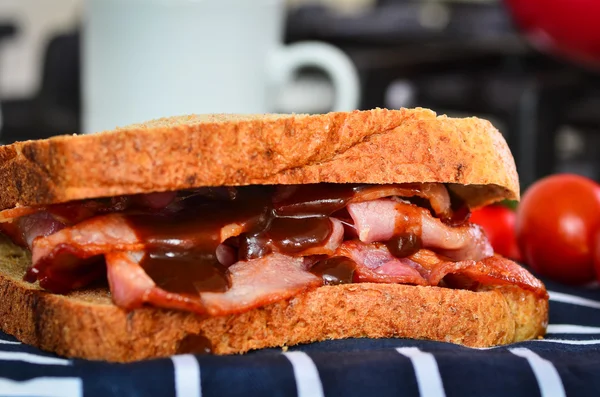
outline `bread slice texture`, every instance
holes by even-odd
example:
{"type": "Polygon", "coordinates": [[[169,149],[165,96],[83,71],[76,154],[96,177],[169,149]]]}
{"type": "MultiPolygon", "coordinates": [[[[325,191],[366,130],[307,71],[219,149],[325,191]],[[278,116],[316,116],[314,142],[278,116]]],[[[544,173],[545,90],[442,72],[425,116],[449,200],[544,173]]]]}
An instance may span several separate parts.
{"type": "Polygon", "coordinates": [[[24,342],[69,357],[124,362],[167,356],[179,353],[196,353],[197,340],[209,340],[215,354],[231,354],[269,347],[288,346],[331,339],[352,338],[415,338],[451,342],[473,347],[501,345],[542,336],[547,325],[548,301],[518,287],[493,288],[476,292],[464,290],[391,284],[349,284],[338,286],[325,286],[280,302],[239,314],[220,317],[205,317],[186,312],[149,308],[138,309],[128,313],[112,304],[107,288],[90,289],[73,292],[66,296],[52,294],[21,280],[30,260],[28,252],[6,241],[0,241],[0,328],[24,342]]]}
{"type": "Polygon", "coordinates": [[[50,139],[17,143],[0,148],[0,209],[22,206],[49,204],[89,198],[177,190],[205,186],[265,184],[346,183],[376,183],[438,182],[446,183],[473,208],[499,200],[519,198],[519,186],[514,161],[503,137],[489,122],[475,118],[458,119],[438,115],[427,109],[374,110],[342,112],[320,115],[195,115],[162,119],[92,135],[54,137],[50,139]]]}

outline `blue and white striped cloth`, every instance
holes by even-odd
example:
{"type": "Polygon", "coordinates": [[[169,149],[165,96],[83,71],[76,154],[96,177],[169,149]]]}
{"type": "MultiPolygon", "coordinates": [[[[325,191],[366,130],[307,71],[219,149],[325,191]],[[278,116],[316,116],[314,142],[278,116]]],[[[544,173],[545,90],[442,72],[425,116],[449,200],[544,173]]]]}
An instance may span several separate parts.
{"type": "Polygon", "coordinates": [[[279,349],[269,349],[240,356],[200,356],[184,355],[130,364],[115,364],[63,359],[22,344],[10,336],[0,333],[0,396],[86,397],[125,396],[245,396],[260,395],[291,396],[437,396],[597,396],[600,391],[600,288],[573,288],[547,282],[550,293],[550,325],[545,339],[488,349],[473,349],[444,343],[393,339],[375,340],[358,339],[326,342],[293,348],[284,353],[279,349]]]}

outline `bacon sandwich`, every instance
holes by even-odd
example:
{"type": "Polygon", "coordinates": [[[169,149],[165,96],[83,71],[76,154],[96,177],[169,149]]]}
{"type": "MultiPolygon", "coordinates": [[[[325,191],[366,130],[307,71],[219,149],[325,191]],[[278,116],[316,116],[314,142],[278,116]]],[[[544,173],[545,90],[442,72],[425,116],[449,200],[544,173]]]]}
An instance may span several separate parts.
{"type": "Polygon", "coordinates": [[[515,163],[501,134],[486,121],[475,118],[453,119],[423,109],[375,110],[319,115],[198,115],[162,119],[92,135],[54,137],[0,147],[0,328],[22,341],[65,356],[123,362],[184,353],[229,354],[343,338],[410,338],[436,340],[478,347],[506,344],[543,336],[548,320],[548,296],[543,284],[521,266],[494,253],[482,229],[468,221],[471,209],[502,200],[520,198],[515,163]]]}

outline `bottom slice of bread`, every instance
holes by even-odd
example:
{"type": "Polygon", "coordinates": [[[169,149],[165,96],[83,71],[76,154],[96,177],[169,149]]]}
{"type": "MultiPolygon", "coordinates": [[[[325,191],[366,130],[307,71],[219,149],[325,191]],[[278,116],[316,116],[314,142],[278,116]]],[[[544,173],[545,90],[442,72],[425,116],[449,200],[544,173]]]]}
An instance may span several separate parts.
{"type": "Polygon", "coordinates": [[[372,283],[325,286],[302,294],[290,299],[240,314],[221,317],[204,317],[185,312],[148,308],[127,312],[113,305],[107,288],[88,289],[65,295],[51,294],[21,280],[30,260],[28,253],[8,242],[0,241],[0,328],[24,342],[64,356],[123,362],[194,352],[205,351],[208,345],[215,354],[242,353],[253,349],[300,344],[330,339],[399,337],[437,340],[478,347],[506,344],[544,335],[548,316],[548,301],[517,287],[499,287],[477,292],[444,288],[372,283]]]}

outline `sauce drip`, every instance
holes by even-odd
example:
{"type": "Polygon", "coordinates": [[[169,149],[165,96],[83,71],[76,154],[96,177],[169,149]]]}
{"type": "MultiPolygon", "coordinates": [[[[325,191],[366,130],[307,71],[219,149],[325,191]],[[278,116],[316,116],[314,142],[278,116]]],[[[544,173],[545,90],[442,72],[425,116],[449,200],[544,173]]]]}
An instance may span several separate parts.
{"type": "Polygon", "coordinates": [[[170,292],[192,295],[207,291],[216,292],[226,291],[230,286],[226,267],[219,263],[216,253],[218,245],[223,241],[222,229],[237,229],[240,234],[227,240],[227,244],[237,248],[237,260],[246,260],[258,258],[272,252],[295,255],[310,248],[323,246],[334,230],[328,215],[344,206],[354,193],[353,186],[336,186],[307,185],[294,188],[284,187],[277,192],[271,187],[247,187],[236,189],[235,194],[219,195],[214,194],[191,196],[177,203],[178,207],[175,212],[155,213],[130,214],[126,217],[140,239],[146,243],[147,251],[141,265],[158,286],[170,292]]]}
{"type": "Polygon", "coordinates": [[[352,259],[345,257],[333,257],[317,262],[311,269],[311,273],[323,278],[323,285],[335,285],[351,283],[353,282],[354,273],[357,265],[352,259]]]}
{"type": "Polygon", "coordinates": [[[157,214],[147,213],[127,215],[127,219],[140,240],[145,242],[147,252],[140,264],[157,285],[167,291],[182,294],[196,296],[201,292],[224,292],[231,286],[226,267],[221,264],[217,257],[217,249],[222,239],[222,229],[226,229],[231,225],[244,231],[251,228],[259,228],[265,221],[269,208],[269,192],[257,189],[245,189],[243,195],[211,196],[192,196],[178,203],[179,208],[173,213],[166,212],[157,214]]]}
{"type": "Polygon", "coordinates": [[[280,251],[291,254],[298,253],[308,248],[318,246],[330,236],[332,231],[332,224],[328,216],[314,216],[303,218],[275,218],[268,229],[267,234],[280,251]]]}
{"type": "Polygon", "coordinates": [[[403,258],[411,255],[415,253],[422,248],[422,244],[421,239],[419,235],[412,233],[402,234],[396,235],[386,242],[386,246],[391,254],[399,258],[403,258]]]}
{"type": "Polygon", "coordinates": [[[410,256],[422,248],[421,234],[422,235],[421,219],[423,209],[414,205],[397,204],[397,208],[399,212],[396,218],[394,234],[391,239],[386,242],[386,245],[391,254],[399,258],[410,256]]]}
{"type": "Polygon", "coordinates": [[[179,354],[209,354],[213,352],[213,348],[212,344],[209,339],[202,334],[188,334],[182,339],[178,342],[176,353],[179,354]]]}
{"type": "Polygon", "coordinates": [[[187,255],[182,257],[161,255],[154,253],[147,254],[141,265],[148,275],[156,282],[158,287],[168,291],[175,291],[181,294],[196,296],[201,292],[225,292],[230,286],[230,279],[226,268],[217,261],[212,258],[207,258],[200,256],[187,255]]]}

